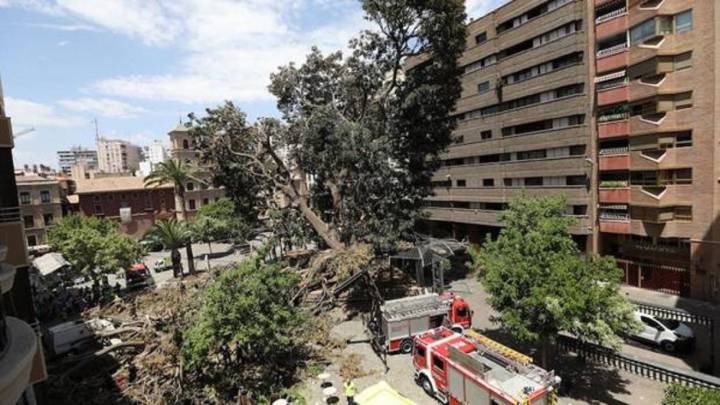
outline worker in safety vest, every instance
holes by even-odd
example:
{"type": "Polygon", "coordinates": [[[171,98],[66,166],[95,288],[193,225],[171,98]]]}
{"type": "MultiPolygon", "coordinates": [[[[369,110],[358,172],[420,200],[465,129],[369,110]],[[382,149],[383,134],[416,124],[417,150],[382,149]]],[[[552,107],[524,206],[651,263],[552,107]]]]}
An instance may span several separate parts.
{"type": "Polygon", "coordinates": [[[355,405],[354,398],[356,391],[356,389],[354,383],[352,379],[349,380],[343,384],[348,405],[355,405]]]}

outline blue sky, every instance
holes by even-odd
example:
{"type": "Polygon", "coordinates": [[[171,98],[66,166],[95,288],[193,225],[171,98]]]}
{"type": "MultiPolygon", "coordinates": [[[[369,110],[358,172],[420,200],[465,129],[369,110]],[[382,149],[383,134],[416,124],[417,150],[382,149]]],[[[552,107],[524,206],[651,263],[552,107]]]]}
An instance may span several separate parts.
{"type": "MultiPolygon", "coordinates": [[[[167,142],[166,133],[190,112],[200,112],[227,99],[233,100],[252,118],[277,114],[274,101],[266,89],[270,72],[290,61],[300,61],[313,44],[327,52],[343,48],[360,29],[371,28],[363,19],[359,1],[349,0],[0,0],[0,70],[8,115],[12,117],[15,133],[31,127],[36,130],[16,139],[14,155],[16,165],[39,163],[57,166],[56,151],[78,145],[94,148],[95,127],[92,121],[97,118],[101,135],[129,140],[141,145],[157,139],[167,142]]],[[[471,0],[466,2],[469,16],[480,16],[505,0],[471,0]]]]}

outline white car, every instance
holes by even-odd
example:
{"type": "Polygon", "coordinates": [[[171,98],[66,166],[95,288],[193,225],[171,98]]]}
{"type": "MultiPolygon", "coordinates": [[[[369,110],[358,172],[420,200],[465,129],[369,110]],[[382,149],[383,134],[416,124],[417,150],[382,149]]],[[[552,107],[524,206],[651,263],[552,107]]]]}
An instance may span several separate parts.
{"type": "Polygon", "coordinates": [[[634,338],[660,346],[664,350],[668,352],[672,352],[680,348],[690,348],[694,343],[695,337],[692,329],[687,325],[679,321],[659,318],[639,311],[634,311],[635,319],[641,322],[642,326],[641,330],[633,335],[634,338]]]}

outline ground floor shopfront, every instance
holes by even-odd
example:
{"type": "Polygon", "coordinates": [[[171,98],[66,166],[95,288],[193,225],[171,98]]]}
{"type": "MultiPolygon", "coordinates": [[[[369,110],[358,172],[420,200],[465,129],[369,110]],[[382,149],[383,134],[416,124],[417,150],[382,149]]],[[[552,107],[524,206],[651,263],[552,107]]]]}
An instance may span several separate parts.
{"type": "MultiPolygon", "coordinates": [[[[631,235],[611,234],[601,233],[597,250],[600,254],[613,256],[617,259],[618,265],[623,271],[623,282],[628,285],[713,302],[720,302],[720,243],[704,240],[651,238],[631,235]]],[[[419,223],[417,232],[439,238],[451,238],[482,246],[486,240],[495,238],[499,235],[501,227],[443,221],[434,221],[426,220],[419,223]]],[[[572,234],[581,251],[592,252],[592,235],[572,234]]]]}

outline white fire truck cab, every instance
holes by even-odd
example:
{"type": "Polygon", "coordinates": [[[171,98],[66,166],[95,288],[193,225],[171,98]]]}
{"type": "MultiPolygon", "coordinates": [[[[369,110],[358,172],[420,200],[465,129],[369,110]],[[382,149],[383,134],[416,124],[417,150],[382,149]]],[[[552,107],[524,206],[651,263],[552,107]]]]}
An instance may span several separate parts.
{"type": "Polygon", "coordinates": [[[521,404],[546,405],[555,404],[555,389],[560,380],[554,374],[532,364],[532,359],[470,330],[467,337],[441,327],[415,337],[413,360],[416,381],[430,395],[447,404],[454,405],[509,405],[521,404]]]}
{"type": "Polygon", "coordinates": [[[413,347],[413,337],[432,329],[442,326],[446,326],[460,333],[472,326],[472,312],[467,302],[458,295],[449,292],[441,294],[433,293],[387,301],[380,307],[379,313],[375,317],[375,324],[370,327],[378,330],[374,335],[379,337],[377,344],[389,353],[395,352],[410,353],[413,347]]]}

